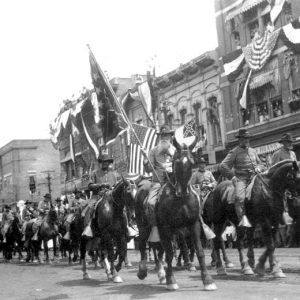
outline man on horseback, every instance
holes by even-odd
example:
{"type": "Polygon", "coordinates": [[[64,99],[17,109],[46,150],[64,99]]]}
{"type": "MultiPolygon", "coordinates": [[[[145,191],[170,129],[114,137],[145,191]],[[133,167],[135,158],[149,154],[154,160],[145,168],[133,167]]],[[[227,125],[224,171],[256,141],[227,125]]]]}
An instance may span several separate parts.
{"type": "Polygon", "coordinates": [[[211,191],[214,189],[217,184],[217,183],[213,175],[210,171],[205,169],[206,167],[207,162],[203,156],[199,160],[199,169],[195,172],[193,174],[190,182],[192,186],[197,185],[199,185],[200,192],[202,196],[202,199],[211,191]]]}
{"type": "Polygon", "coordinates": [[[297,161],[296,155],[294,151],[292,151],[293,147],[293,144],[294,140],[291,134],[289,133],[284,133],[279,141],[283,146],[283,147],[278,150],[273,154],[272,158],[271,162],[272,161],[271,165],[274,165],[279,162],[286,159],[289,159],[297,161]]]}
{"type": "Polygon", "coordinates": [[[25,241],[25,235],[26,227],[28,223],[31,219],[35,218],[35,215],[34,210],[31,206],[31,202],[28,200],[25,201],[25,206],[22,212],[21,218],[23,223],[22,228],[23,239],[21,240],[25,241]]]}
{"type": "Polygon", "coordinates": [[[103,154],[97,161],[102,164],[101,170],[99,169],[95,172],[93,174],[92,178],[93,182],[89,184],[89,189],[92,193],[91,198],[87,202],[82,212],[82,217],[84,217],[85,231],[84,229],[83,235],[90,236],[88,237],[93,237],[93,233],[90,225],[93,217],[95,206],[99,199],[103,196],[106,191],[111,189],[117,183],[119,175],[113,170],[113,162],[114,162],[113,158],[109,157],[108,154],[103,154]]]}
{"type": "Polygon", "coordinates": [[[262,172],[265,168],[262,164],[255,150],[250,147],[250,136],[249,132],[245,129],[240,129],[238,135],[236,135],[236,139],[238,137],[239,145],[229,152],[225,159],[220,163],[219,169],[222,175],[232,180],[232,182],[235,188],[235,205],[236,213],[240,222],[238,226],[251,227],[251,225],[247,218],[245,214],[245,207],[244,203],[246,196],[246,189],[248,185],[249,185],[255,174],[262,172]]]}
{"type": "Polygon", "coordinates": [[[160,129],[160,134],[159,132],[160,140],[157,146],[150,150],[149,155],[149,161],[145,152],[143,150],[144,160],[144,165],[145,169],[148,173],[152,172],[152,184],[147,198],[146,199],[148,213],[149,223],[154,229],[156,232],[157,228],[156,223],[155,208],[158,198],[158,193],[161,187],[166,181],[166,174],[172,172],[172,161],[173,155],[171,142],[174,131],[171,131],[168,125],[163,125],[160,129]],[[152,166],[155,170],[153,172],[152,166]]]}
{"type": "Polygon", "coordinates": [[[12,213],[11,208],[9,205],[5,205],[3,214],[2,215],[2,227],[3,243],[6,243],[6,234],[8,230],[14,219],[14,217],[12,213]]]}
{"type": "Polygon", "coordinates": [[[49,212],[51,205],[50,200],[51,202],[51,196],[48,192],[44,195],[44,199],[39,202],[37,210],[39,215],[38,216],[34,223],[36,225],[34,226],[33,227],[34,232],[35,230],[34,237],[33,235],[32,240],[38,240],[38,233],[42,224],[43,221],[48,212],[49,212]]]}

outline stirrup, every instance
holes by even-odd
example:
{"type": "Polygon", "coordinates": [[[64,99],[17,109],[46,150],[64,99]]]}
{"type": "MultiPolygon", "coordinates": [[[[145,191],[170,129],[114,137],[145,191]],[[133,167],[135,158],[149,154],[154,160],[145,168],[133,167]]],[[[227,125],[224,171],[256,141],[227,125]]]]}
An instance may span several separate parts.
{"type": "Polygon", "coordinates": [[[248,227],[248,228],[252,227],[252,226],[248,219],[246,215],[243,215],[241,220],[238,226],[241,227],[248,227]]]}
{"type": "Polygon", "coordinates": [[[63,237],[63,239],[68,240],[70,240],[70,232],[66,232],[66,233],[63,237]]]}
{"type": "Polygon", "coordinates": [[[82,234],[82,236],[93,237],[93,233],[90,225],[88,225],[84,230],[82,234]]]}

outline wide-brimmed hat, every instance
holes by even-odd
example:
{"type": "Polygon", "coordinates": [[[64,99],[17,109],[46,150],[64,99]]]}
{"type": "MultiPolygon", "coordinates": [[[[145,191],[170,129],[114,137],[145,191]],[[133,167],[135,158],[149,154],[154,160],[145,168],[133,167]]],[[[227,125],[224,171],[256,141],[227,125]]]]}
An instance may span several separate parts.
{"type": "Polygon", "coordinates": [[[292,133],[284,133],[281,137],[279,141],[280,143],[285,141],[290,142],[294,142],[294,139],[292,135],[290,134],[292,133]]]}
{"type": "Polygon", "coordinates": [[[166,135],[168,134],[172,135],[174,134],[174,130],[171,130],[169,126],[167,125],[162,125],[160,128],[159,135],[166,135]]]}
{"type": "Polygon", "coordinates": [[[101,188],[100,184],[94,183],[89,183],[88,185],[89,191],[93,191],[91,192],[96,193],[100,191],[101,189],[101,188]]]}
{"type": "Polygon", "coordinates": [[[239,129],[239,131],[237,135],[234,137],[239,138],[250,138],[251,136],[251,135],[248,131],[247,129],[239,129]]]}
{"type": "Polygon", "coordinates": [[[6,209],[10,209],[12,208],[8,205],[5,205],[4,208],[6,209]]]}
{"type": "Polygon", "coordinates": [[[98,162],[101,163],[105,162],[109,163],[113,163],[113,161],[114,161],[112,157],[111,157],[107,154],[103,154],[98,157],[98,162]]]}
{"type": "Polygon", "coordinates": [[[207,162],[204,157],[200,157],[199,161],[197,162],[202,163],[208,164],[207,163],[207,162]]]}
{"type": "Polygon", "coordinates": [[[31,204],[32,202],[33,201],[26,200],[24,204],[27,205],[27,204],[31,204]]]}
{"type": "Polygon", "coordinates": [[[47,192],[44,196],[45,199],[51,199],[51,195],[48,193],[47,192]]]}
{"type": "Polygon", "coordinates": [[[58,197],[54,200],[57,202],[61,201],[63,200],[59,197],[58,197]]]}

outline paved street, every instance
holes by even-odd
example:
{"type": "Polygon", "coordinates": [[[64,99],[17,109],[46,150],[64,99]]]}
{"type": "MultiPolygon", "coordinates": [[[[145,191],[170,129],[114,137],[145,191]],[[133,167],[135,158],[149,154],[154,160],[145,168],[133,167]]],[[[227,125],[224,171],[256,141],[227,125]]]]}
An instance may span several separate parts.
{"type": "MultiPolygon", "coordinates": [[[[187,299],[191,300],[196,299],[204,300],[209,299],[262,299],[267,300],[300,299],[300,249],[288,249],[282,248],[277,250],[277,254],[287,278],[274,280],[269,274],[262,278],[255,276],[248,277],[241,275],[238,266],[237,250],[229,250],[229,256],[235,264],[235,268],[229,269],[227,276],[216,276],[216,270],[210,268],[210,272],[215,280],[218,290],[214,292],[204,292],[199,272],[190,272],[176,269],[175,273],[180,289],[174,292],[168,292],[164,285],[159,285],[153,264],[149,264],[150,271],[148,277],[143,281],[137,279],[137,272],[138,252],[134,250],[129,250],[129,256],[133,263],[133,268],[123,269],[120,273],[125,283],[117,284],[107,281],[104,269],[94,270],[93,266],[89,264],[89,271],[92,278],[89,282],[82,279],[82,273],[78,264],[69,267],[65,260],[46,265],[19,263],[15,260],[10,264],[5,264],[1,259],[0,270],[0,299],[37,299],[41,300],[50,299],[56,300],[63,299],[171,299],[187,299]]],[[[210,261],[209,252],[206,250],[207,262],[210,261]]],[[[262,249],[257,249],[256,254],[260,253],[262,249]]]]}

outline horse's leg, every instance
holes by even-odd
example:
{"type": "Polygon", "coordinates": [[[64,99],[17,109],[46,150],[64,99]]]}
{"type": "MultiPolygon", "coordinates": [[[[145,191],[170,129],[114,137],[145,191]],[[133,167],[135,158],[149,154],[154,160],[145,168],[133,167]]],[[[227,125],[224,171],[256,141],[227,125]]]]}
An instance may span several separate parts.
{"type": "Polygon", "coordinates": [[[243,239],[248,228],[238,226],[237,229],[237,246],[239,254],[239,257],[242,269],[242,273],[245,275],[253,275],[254,273],[249,264],[244,253],[244,248],[243,239]]]}
{"type": "MultiPolygon", "coordinates": [[[[142,280],[146,278],[147,276],[147,257],[146,246],[147,240],[151,230],[151,227],[147,226],[140,226],[138,227],[139,231],[139,241],[138,246],[139,244],[139,248],[141,259],[139,265],[138,274],[137,272],[137,277],[142,280]]],[[[149,245],[151,244],[150,242],[149,245]]],[[[153,246],[152,249],[154,248],[153,246]]]]}
{"type": "Polygon", "coordinates": [[[200,222],[201,221],[197,220],[191,229],[191,232],[193,240],[195,247],[196,254],[198,259],[201,271],[201,275],[205,290],[210,291],[216,290],[217,288],[212,278],[208,272],[205,262],[205,256],[200,237],[201,235],[201,227],[200,222]]]}
{"type": "Polygon", "coordinates": [[[212,258],[215,263],[217,270],[217,274],[220,275],[227,275],[227,274],[222,262],[220,253],[220,249],[222,249],[222,244],[223,242],[221,234],[222,236],[223,227],[224,227],[222,223],[220,223],[214,225],[214,231],[216,236],[213,241],[213,245],[212,258]]]}
{"type": "Polygon", "coordinates": [[[248,228],[246,234],[247,234],[248,250],[247,254],[248,260],[249,265],[252,269],[255,268],[255,264],[254,247],[254,233],[255,227],[250,227],[252,228],[248,228]]]}
{"type": "Polygon", "coordinates": [[[48,264],[50,260],[49,259],[49,253],[48,242],[47,240],[43,240],[44,249],[44,253],[46,258],[46,263],[48,264]]]}
{"type": "Polygon", "coordinates": [[[83,279],[86,280],[92,279],[91,278],[90,274],[87,272],[86,255],[86,244],[87,242],[85,238],[83,237],[81,238],[80,249],[80,257],[82,264],[83,279]]]}
{"type": "Polygon", "coordinates": [[[225,244],[222,238],[221,244],[221,248],[222,252],[223,260],[225,263],[226,268],[233,268],[234,266],[234,265],[229,259],[227,255],[225,247],[225,244]]]}
{"type": "Polygon", "coordinates": [[[162,227],[158,226],[160,237],[161,242],[166,254],[166,260],[167,266],[165,278],[166,278],[167,289],[170,290],[176,290],[179,288],[176,281],[175,277],[173,273],[172,264],[173,256],[172,237],[172,233],[169,227],[163,226],[162,227]]]}
{"type": "Polygon", "coordinates": [[[118,250],[119,248],[119,256],[118,263],[115,268],[116,268],[117,272],[119,272],[120,271],[122,267],[122,263],[125,262],[125,258],[127,257],[127,246],[126,239],[125,235],[122,235],[116,239],[117,247],[118,250]]]}

